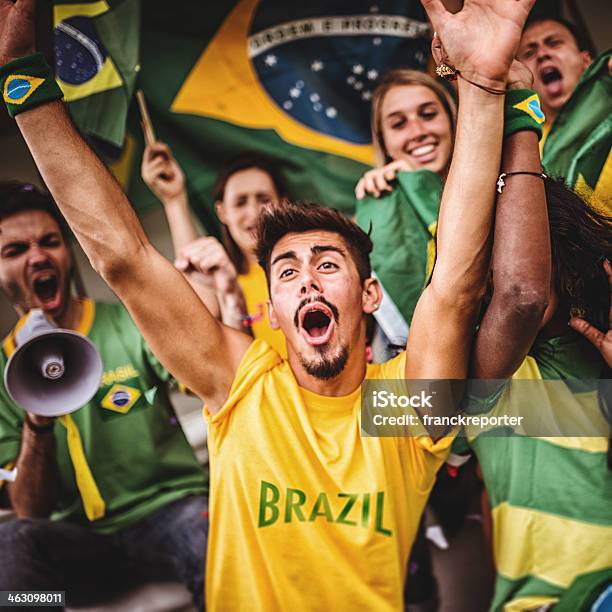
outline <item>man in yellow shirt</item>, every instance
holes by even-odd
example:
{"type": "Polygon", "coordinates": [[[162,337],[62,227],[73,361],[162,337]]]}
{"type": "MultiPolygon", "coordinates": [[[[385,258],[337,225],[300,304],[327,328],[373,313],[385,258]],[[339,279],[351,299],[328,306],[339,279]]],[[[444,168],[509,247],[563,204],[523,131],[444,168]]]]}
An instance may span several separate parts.
{"type": "MultiPolygon", "coordinates": [[[[73,127],[53,88],[51,72],[34,50],[33,0],[0,1],[0,81],[23,87],[4,97],[52,194],[95,268],[123,301],[154,353],[169,370],[205,401],[210,422],[211,514],[206,596],[208,609],[400,609],[407,558],[428,493],[449,446],[450,437],[434,441],[427,435],[399,438],[362,436],[359,416],[360,386],[364,378],[465,379],[475,324],[487,277],[496,180],[500,162],[504,90],[520,34],[533,0],[466,0],[460,13],[447,13],[440,0],[423,1],[446,50],[445,61],[460,71],[458,129],[452,163],[442,198],[438,228],[438,257],[431,281],[416,306],[406,352],[384,365],[366,368],[366,317],[380,305],[382,291],[369,272],[370,239],[358,227],[332,210],[286,203],[274,206],[260,217],[258,252],[270,285],[270,322],[284,331],[289,356],[285,362],[269,346],[217,321],[174,267],[152,247],[122,191],[73,127]]],[[[406,140],[406,147],[415,146],[416,134],[406,140]]]]}

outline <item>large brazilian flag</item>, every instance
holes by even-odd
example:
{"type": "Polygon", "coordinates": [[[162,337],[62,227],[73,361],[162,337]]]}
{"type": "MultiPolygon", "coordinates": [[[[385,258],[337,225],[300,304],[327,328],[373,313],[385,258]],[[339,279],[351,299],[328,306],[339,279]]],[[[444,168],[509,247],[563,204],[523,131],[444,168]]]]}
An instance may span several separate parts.
{"type": "Polygon", "coordinates": [[[128,111],[125,100],[132,100],[135,78],[147,99],[158,138],[168,143],[185,171],[192,205],[208,229],[214,232],[215,222],[210,194],[213,178],[225,160],[243,151],[259,151],[277,160],[293,199],[317,201],[352,213],[354,185],[365,169],[373,163],[370,130],[371,96],[385,71],[399,65],[423,70],[427,67],[430,31],[419,0],[312,0],[306,4],[278,0],[219,0],[214,2],[149,0],[140,4],[140,24],[136,0],[56,5],[55,39],[67,37],[65,24],[78,31],[56,56],[58,77],[72,86],[67,101],[77,123],[86,134],[124,150],[115,170],[140,212],[156,203],[138,176],[143,141],[133,99],[128,111]],[[90,69],[76,85],[73,64],[69,53],[77,48],[90,69]],[[102,22],[121,12],[116,29],[104,29],[102,22]],[[113,65],[122,82],[110,75],[113,65]],[[124,140],[121,127],[127,124],[127,136],[124,140]],[[71,98],[80,87],[84,95],[71,98]]]}

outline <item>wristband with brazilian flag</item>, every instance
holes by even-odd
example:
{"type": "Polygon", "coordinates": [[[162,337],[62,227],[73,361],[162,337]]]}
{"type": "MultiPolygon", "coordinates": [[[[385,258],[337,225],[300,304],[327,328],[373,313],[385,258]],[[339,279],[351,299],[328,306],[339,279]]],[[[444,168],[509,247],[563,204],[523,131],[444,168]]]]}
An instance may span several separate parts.
{"type": "Polygon", "coordinates": [[[506,137],[516,132],[523,130],[530,130],[538,133],[538,139],[542,137],[542,126],[545,121],[545,117],[540,105],[540,101],[538,95],[535,91],[528,89],[514,89],[506,92],[504,111],[504,136],[506,137]]]}
{"type": "Polygon", "coordinates": [[[63,98],[63,94],[55,79],[51,69],[42,53],[37,53],[11,61],[0,68],[0,86],[9,114],[13,118],[18,114],[40,105],[63,98]]]}

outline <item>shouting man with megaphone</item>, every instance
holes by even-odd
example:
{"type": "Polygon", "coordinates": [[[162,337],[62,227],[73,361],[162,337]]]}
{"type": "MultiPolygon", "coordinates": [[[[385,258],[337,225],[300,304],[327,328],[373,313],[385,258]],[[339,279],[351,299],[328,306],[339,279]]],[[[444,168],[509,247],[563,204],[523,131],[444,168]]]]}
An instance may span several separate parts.
{"type": "Polygon", "coordinates": [[[18,518],[0,524],[0,588],[66,590],[69,599],[92,603],[92,594],[107,596],[129,585],[124,580],[153,576],[181,580],[192,592],[196,607],[203,609],[205,540],[207,532],[206,478],[180,427],[169,420],[172,410],[165,386],[170,376],[149,350],[125,309],[119,304],[109,305],[74,297],[70,290],[73,266],[65,225],[52,199],[29,184],[0,183],[0,286],[22,318],[1,345],[0,372],[4,372],[8,360],[14,356],[7,370],[7,388],[0,383],[0,506],[11,506],[18,518]],[[31,359],[33,341],[65,344],[65,376],[45,381],[31,359]],[[50,329],[29,339],[25,333],[34,318],[47,327],[42,313],[64,331],[50,329]],[[93,343],[102,357],[104,369],[99,389],[87,390],[85,380],[90,374],[101,379],[93,343]],[[75,395],[81,394],[83,407],[72,413],[75,395]]]}

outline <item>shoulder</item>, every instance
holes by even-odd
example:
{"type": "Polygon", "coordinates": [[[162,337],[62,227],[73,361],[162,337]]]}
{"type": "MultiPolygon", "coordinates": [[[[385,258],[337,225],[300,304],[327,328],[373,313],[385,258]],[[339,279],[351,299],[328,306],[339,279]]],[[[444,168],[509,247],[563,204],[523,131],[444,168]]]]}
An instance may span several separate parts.
{"type": "Polygon", "coordinates": [[[366,371],[366,379],[382,379],[386,380],[391,379],[405,379],[406,359],[406,351],[404,350],[395,357],[383,363],[377,364],[368,364],[366,371]]]}
{"type": "Polygon", "coordinates": [[[236,405],[245,399],[260,380],[267,374],[285,362],[281,357],[265,340],[256,339],[250,344],[239,365],[227,398],[221,409],[213,415],[205,408],[205,415],[214,423],[224,420],[236,405]]]}

